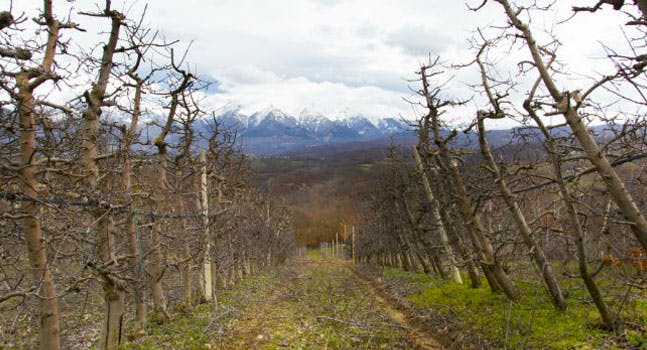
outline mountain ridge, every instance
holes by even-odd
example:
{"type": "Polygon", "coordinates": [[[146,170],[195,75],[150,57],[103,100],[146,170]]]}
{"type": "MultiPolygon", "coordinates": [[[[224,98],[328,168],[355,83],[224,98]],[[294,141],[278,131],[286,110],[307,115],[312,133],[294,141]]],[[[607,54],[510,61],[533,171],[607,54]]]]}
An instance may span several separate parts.
{"type": "Polygon", "coordinates": [[[277,108],[272,107],[249,114],[242,113],[240,108],[235,107],[222,109],[216,113],[215,120],[226,129],[238,132],[244,151],[253,155],[275,155],[288,153],[301,149],[322,145],[355,142],[365,142],[383,139],[396,136],[411,135],[415,133],[405,121],[390,117],[374,120],[370,119],[362,115],[343,116],[342,118],[332,118],[319,113],[314,113],[304,109],[296,116],[288,114],[277,108]]]}

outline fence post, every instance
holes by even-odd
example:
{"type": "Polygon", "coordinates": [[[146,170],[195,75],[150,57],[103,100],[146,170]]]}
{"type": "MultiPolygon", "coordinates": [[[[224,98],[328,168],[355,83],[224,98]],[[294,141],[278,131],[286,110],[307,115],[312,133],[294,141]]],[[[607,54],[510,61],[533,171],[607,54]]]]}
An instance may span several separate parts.
{"type": "Polygon", "coordinates": [[[201,178],[201,198],[202,202],[201,205],[203,221],[204,237],[206,244],[203,264],[204,274],[204,282],[205,298],[208,302],[213,300],[213,284],[212,277],[210,233],[209,230],[209,219],[208,196],[207,177],[206,156],[206,152],[203,150],[200,155],[200,160],[202,165],[201,178]]]}
{"type": "Polygon", "coordinates": [[[356,264],[356,240],[355,231],[355,227],[353,224],[351,231],[352,258],[353,264],[356,264]]]}
{"type": "Polygon", "coordinates": [[[340,257],[339,246],[339,232],[336,232],[335,243],[335,257],[338,258],[340,257]]]}

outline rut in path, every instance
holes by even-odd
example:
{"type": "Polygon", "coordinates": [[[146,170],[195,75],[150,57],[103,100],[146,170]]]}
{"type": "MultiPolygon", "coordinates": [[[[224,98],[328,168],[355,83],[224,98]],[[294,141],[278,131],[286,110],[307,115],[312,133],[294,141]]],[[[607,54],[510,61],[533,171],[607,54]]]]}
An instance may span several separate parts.
{"type": "Polygon", "coordinates": [[[370,281],[358,275],[347,262],[319,260],[297,260],[268,275],[246,281],[242,288],[223,296],[223,308],[229,308],[228,312],[235,315],[223,325],[211,345],[211,349],[442,349],[437,341],[419,329],[405,316],[374,290],[370,281]]]}

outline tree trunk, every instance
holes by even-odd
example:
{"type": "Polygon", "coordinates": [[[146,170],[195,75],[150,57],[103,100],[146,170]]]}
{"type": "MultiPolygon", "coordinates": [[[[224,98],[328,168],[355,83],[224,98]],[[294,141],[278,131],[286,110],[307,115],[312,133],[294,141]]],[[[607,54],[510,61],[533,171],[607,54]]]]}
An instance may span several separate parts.
{"type": "MultiPolygon", "coordinates": [[[[133,321],[134,325],[134,329],[130,332],[132,335],[139,336],[145,335],[147,312],[147,306],[144,292],[145,288],[145,280],[144,259],[141,247],[141,240],[138,234],[136,218],[136,214],[131,212],[127,214],[127,231],[129,243],[129,247],[132,258],[132,270],[136,280],[134,289],[135,317],[133,321]]],[[[136,81],[131,122],[130,128],[124,132],[121,151],[124,160],[122,177],[124,193],[124,201],[129,209],[133,210],[132,200],[130,196],[132,189],[132,163],[129,158],[131,154],[131,146],[134,140],[141,111],[142,89],[144,84],[143,80],[136,76],[136,81]]]]}
{"type": "MultiPolygon", "coordinates": [[[[481,285],[481,278],[478,272],[478,268],[474,262],[474,256],[465,245],[461,236],[457,230],[454,222],[447,209],[439,206],[441,216],[449,237],[453,242],[461,255],[470,277],[471,288],[479,288],[481,285]]],[[[432,168],[431,175],[432,173],[434,179],[440,184],[436,186],[436,190],[440,198],[445,198],[446,194],[443,185],[436,169],[432,168]]]]}
{"type": "Polygon", "coordinates": [[[447,275],[438,256],[435,251],[436,250],[430,243],[422,233],[422,229],[419,224],[417,224],[412,212],[411,211],[407,202],[404,198],[398,197],[395,203],[396,209],[399,213],[404,209],[404,214],[414,234],[414,238],[420,242],[424,249],[425,253],[433,267],[434,271],[443,279],[447,279],[447,275]],[[398,199],[402,204],[402,209],[398,203],[398,199]]]}
{"type": "Polygon", "coordinates": [[[182,301],[184,311],[187,312],[191,310],[192,306],[192,286],[193,282],[191,270],[191,265],[192,257],[189,242],[190,244],[190,237],[188,236],[183,193],[183,188],[184,174],[181,164],[177,164],[177,185],[176,200],[178,208],[178,213],[180,217],[180,231],[178,236],[183,238],[182,267],[182,282],[183,286],[182,301]]]}
{"type": "Polygon", "coordinates": [[[616,318],[602,298],[600,291],[588,270],[584,240],[585,234],[579,219],[574,200],[570,192],[562,175],[561,159],[555,148],[554,141],[550,133],[541,120],[531,107],[529,99],[524,102],[524,107],[539,127],[546,139],[545,146],[550,157],[554,175],[557,182],[560,194],[560,198],[566,208],[567,214],[568,231],[575,236],[578,267],[580,275],[600,314],[604,325],[610,329],[616,328],[616,318]]]}
{"type": "Polygon", "coordinates": [[[357,260],[356,243],[356,235],[355,226],[352,226],[351,239],[351,249],[352,260],[353,264],[357,264],[357,260]]]}
{"type": "MultiPolygon", "coordinates": [[[[205,286],[205,263],[206,259],[205,254],[206,250],[203,248],[201,248],[198,253],[195,261],[198,267],[197,272],[197,282],[196,295],[197,293],[196,301],[199,303],[203,303],[207,301],[205,286]]],[[[193,206],[196,212],[202,212],[201,195],[201,176],[197,176],[192,180],[193,192],[195,195],[193,202],[194,204],[193,206]]],[[[204,241],[204,235],[202,235],[199,241],[203,247],[206,244],[206,241],[204,241]]]]}
{"type": "MultiPolygon", "coordinates": [[[[563,109],[562,113],[567,123],[582,147],[588,159],[595,168],[625,219],[633,223],[630,227],[643,248],[647,250],[647,221],[606,156],[602,153],[593,136],[587,129],[575,107],[571,106],[570,95],[559,90],[546,65],[529,26],[521,21],[507,0],[497,0],[503,7],[508,17],[516,28],[523,33],[525,39],[536,67],[544,84],[556,105],[563,109]]],[[[644,1],[637,1],[640,9],[644,9],[644,1]]]]}
{"type": "MultiPolygon", "coordinates": [[[[99,168],[97,158],[97,149],[99,138],[100,117],[102,112],[101,108],[104,102],[105,94],[112,68],[114,55],[119,36],[123,15],[113,11],[109,15],[111,19],[111,29],[108,41],[104,47],[97,80],[92,89],[84,94],[87,104],[87,108],[83,113],[84,125],[82,145],[82,160],[86,172],[84,182],[92,200],[99,203],[101,191],[98,184],[99,176],[99,168]]],[[[125,291],[115,275],[107,271],[102,271],[104,298],[106,308],[103,328],[100,342],[101,350],[116,350],[119,343],[125,291]]],[[[108,264],[115,256],[112,243],[110,222],[105,209],[98,207],[92,211],[94,219],[97,224],[96,230],[98,255],[103,266],[108,264]]]]}
{"type": "MultiPolygon", "coordinates": [[[[151,262],[149,263],[150,285],[153,303],[153,308],[155,315],[155,321],[159,324],[167,323],[170,319],[167,309],[166,300],[163,289],[162,284],[163,271],[162,264],[163,259],[161,234],[162,218],[156,218],[153,225],[152,236],[152,241],[153,247],[151,257],[151,262]]],[[[162,212],[164,208],[164,204],[167,197],[168,188],[167,183],[167,158],[165,145],[158,146],[158,188],[155,197],[155,207],[158,212],[162,212]]]]}
{"type": "Polygon", "coordinates": [[[211,301],[215,299],[214,282],[213,276],[215,272],[213,264],[213,260],[215,256],[212,252],[212,243],[209,226],[209,211],[208,198],[207,177],[206,152],[202,151],[200,155],[201,172],[200,183],[200,187],[201,199],[200,206],[202,214],[203,236],[202,238],[205,245],[205,249],[202,262],[203,266],[202,273],[204,283],[205,297],[206,301],[211,301]]]}
{"type": "Polygon", "coordinates": [[[107,308],[106,314],[104,319],[103,338],[105,342],[103,345],[105,349],[117,349],[121,340],[121,332],[123,317],[125,298],[125,291],[121,286],[114,283],[107,283],[103,282],[104,298],[107,308]]]}
{"type": "Polygon", "coordinates": [[[468,230],[477,249],[481,265],[493,291],[497,291],[497,284],[510,300],[518,300],[520,295],[518,289],[503,270],[496,259],[492,245],[486,235],[478,214],[474,213],[466,188],[462,180],[462,176],[455,165],[447,162],[452,173],[457,189],[457,193],[459,201],[459,208],[467,224],[468,230]]]}
{"type": "Polygon", "coordinates": [[[45,243],[41,228],[40,216],[42,211],[40,203],[36,201],[38,194],[37,190],[38,184],[34,161],[37,155],[36,142],[36,124],[34,91],[44,82],[48,80],[53,69],[60,29],[60,22],[54,18],[51,1],[43,1],[43,15],[48,34],[41,65],[35,69],[24,67],[20,73],[15,76],[17,91],[17,103],[20,131],[20,169],[18,173],[22,194],[33,200],[22,203],[21,210],[23,217],[23,229],[25,242],[35,284],[39,286],[37,291],[39,299],[40,337],[40,350],[50,349],[55,350],[60,349],[60,335],[58,302],[54,280],[50,272],[45,243]]]}
{"type": "MultiPolygon", "coordinates": [[[[127,225],[130,253],[133,258],[132,269],[137,280],[134,289],[135,314],[134,325],[134,334],[141,335],[145,334],[147,310],[143,289],[145,276],[144,274],[143,259],[140,244],[140,240],[137,233],[135,214],[129,212],[127,219],[127,225]]],[[[130,193],[131,189],[131,162],[127,158],[124,163],[123,176],[124,187],[125,193],[130,193]]],[[[132,211],[132,207],[129,204],[129,207],[132,211]]]]}
{"type": "Polygon", "coordinates": [[[414,253],[419,263],[422,267],[425,274],[429,274],[431,273],[431,269],[428,262],[427,262],[424,257],[420,252],[418,248],[414,249],[414,253]]]}
{"type": "Polygon", "coordinates": [[[535,263],[543,278],[552,300],[554,306],[558,309],[562,311],[566,310],[567,305],[558,282],[546,257],[543,250],[537,243],[532,236],[532,232],[526,221],[525,217],[507,184],[491,152],[486,136],[484,122],[484,118],[478,116],[478,129],[479,142],[482,154],[486,160],[495,178],[494,181],[498,186],[505,203],[512,215],[525,244],[529,250],[531,257],[535,263]]]}
{"type": "Polygon", "coordinates": [[[450,273],[452,278],[457,284],[463,284],[459,269],[457,266],[453,251],[449,242],[443,221],[442,220],[439,210],[439,205],[433,194],[431,187],[420,156],[416,147],[412,147],[413,152],[416,163],[427,198],[427,203],[432,209],[432,215],[441,239],[449,263],[450,273]]]}
{"type": "Polygon", "coordinates": [[[168,322],[170,318],[166,309],[166,301],[162,285],[162,278],[163,276],[161,263],[163,258],[161,248],[161,234],[160,236],[161,225],[158,219],[154,224],[152,232],[152,242],[153,246],[152,261],[149,266],[149,272],[151,276],[150,285],[153,303],[153,308],[155,315],[155,321],[160,324],[168,322]]]}
{"type": "MultiPolygon", "coordinates": [[[[48,265],[46,254],[45,240],[42,235],[40,221],[41,207],[38,201],[27,201],[22,204],[23,226],[30,264],[33,270],[34,282],[40,286],[38,291],[40,308],[39,316],[40,320],[40,350],[52,349],[56,350],[60,349],[59,319],[58,302],[54,283],[48,265]]],[[[33,199],[37,198],[37,187],[36,170],[33,162],[36,151],[36,135],[34,115],[34,98],[31,90],[26,85],[26,76],[18,79],[20,88],[18,109],[20,122],[21,164],[19,175],[21,182],[22,191],[25,196],[33,199]]]]}

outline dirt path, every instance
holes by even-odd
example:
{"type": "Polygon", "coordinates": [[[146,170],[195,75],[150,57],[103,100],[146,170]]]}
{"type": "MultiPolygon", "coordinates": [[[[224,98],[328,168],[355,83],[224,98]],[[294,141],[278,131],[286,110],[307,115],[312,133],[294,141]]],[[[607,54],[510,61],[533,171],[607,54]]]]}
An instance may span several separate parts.
{"type": "Polygon", "coordinates": [[[407,330],[409,338],[414,342],[416,349],[432,350],[437,349],[442,349],[442,347],[437,340],[433,338],[430,334],[419,327],[413,322],[403,313],[386,300],[378,293],[374,283],[358,273],[348,264],[347,268],[362,286],[366,292],[375,299],[378,304],[389,316],[392,320],[407,330]]]}
{"type": "Polygon", "coordinates": [[[227,315],[217,332],[214,342],[210,345],[210,349],[442,349],[436,341],[417,328],[399,311],[375,291],[370,281],[356,273],[346,262],[321,260],[298,260],[270,274],[248,280],[241,286],[222,296],[222,313],[227,315]]]}

